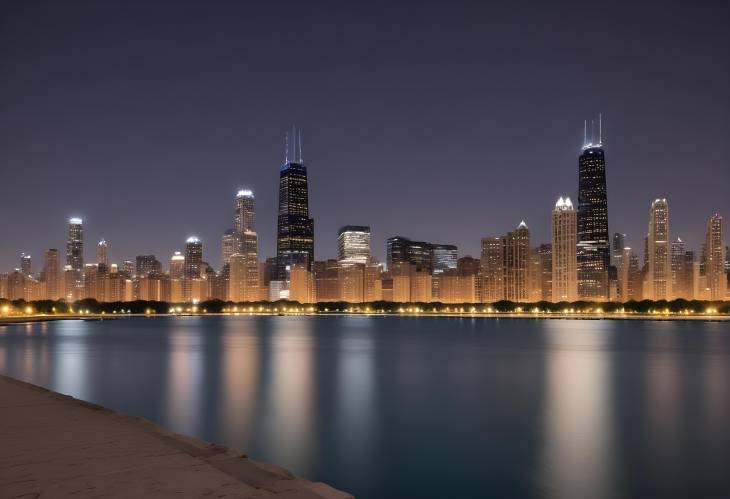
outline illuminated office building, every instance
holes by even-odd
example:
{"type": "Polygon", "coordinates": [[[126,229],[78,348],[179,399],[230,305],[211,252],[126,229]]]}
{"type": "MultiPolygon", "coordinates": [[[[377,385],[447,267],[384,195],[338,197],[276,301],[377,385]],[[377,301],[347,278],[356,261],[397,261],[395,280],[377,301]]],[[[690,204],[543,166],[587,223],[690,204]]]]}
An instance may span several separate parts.
{"type": "Polygon", "coordinates": [[[579,160],[579,180],[577,226],[577,238],[578,294],[581,299],[592,300],[606,300],[608,296],[608,269],[610,264],[605,155],[602,144],[600,116],[598,141],[588,140],[587,130],[584,130],[584,143],[579,160]]]}
{"type": "Polygon", "coordinates": [[[356,264],[367,264],[370,262],[371,252],[370,240],[371,236],[370,226],[360,226],[348,225],[339,229],[337,242],[338,250],[338,260],[341,266],[356,264]]]}
{"type": "Polygon", "coordinates": [[[647,235],[647,250],[648,262],[644,288],[644,298],[654,300],[672,300],[671,282],[672,284],[671,261],[669,243],[669,219],[668,204],[666,199],[656,199],[651,204],[648,230],[647,235]]]}
{"type": "Polygon", "coordinates": [[[727,277],[725,273],[725,253],[726,249],[724,241],[723,226],[723,219],[721,215],[716,214],[708,220],[706,228],[705,249],[705,273],[707,280],[708,299],[713,300],[724,300],[726,296],[727,282],[727,277]]]}
{"type": "Polygon", "coordinates": [[[560,197],[557,202],[552,212],[552,300],[556,302],[566,301],[571,302],[576,301],[578,297],[577,243],[577,214],[569,197],[560,197]]]}
{"type": "Polygon", "coordinates": [[[66,289],[69,296],[77,297],[81,295],[83,290],[83,276],[84,268],[83,245],[83,219],[75,217],[69,220],[67,243],[66,244],[66,265],[70,267],[71,273],[68,279],[72,281],[72,288],[76,288],[75,291],[71,289],[66,289]]]}
{"type": "Polygon", "coordinates": [[[301,153],[301,131],[297,137],[296,133],[292,133],[292,142],[294,146],[291,151],[289,147],[288,132],[284,165],[280,168],[279,183],[279,202],[277,224],[277,253],[276,276],[277,280],[284,281],[288,279],[287,271],[296,263],[305,264],[309,270],[314,261],[314,221],[310,216],[309,209],[308,182],[307,169],[304,165],[301,153]]]}

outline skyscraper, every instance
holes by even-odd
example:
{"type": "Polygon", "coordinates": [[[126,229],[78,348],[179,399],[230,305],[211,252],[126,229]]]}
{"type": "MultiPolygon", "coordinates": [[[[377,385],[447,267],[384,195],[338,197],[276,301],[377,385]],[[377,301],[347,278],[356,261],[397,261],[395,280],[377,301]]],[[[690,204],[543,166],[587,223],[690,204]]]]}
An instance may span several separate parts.
{"type": "Polygon", "coordinates": [[[108,256],[108,245],[106,241],[102,238],[99,242],[97,246],[97,262],[100,266],[108,267],[109,263],[108,256]]]}
{"type": "Polygon", "coordinates": [[[458,249],[456,245],[436,244],[431,245],[433,272],[435,274],[439,274],[449,270],[453,270],[457,268],[458,260],[458,249]]]}
{"type": "Polygon", "coordinates": [[[136,256],[135,276],[140,277],[145,277],[152,273],[159,273],[161,270],[161,263],[157,260],[155,255],[152,254],[148,255],[140,255],[136,256]]]}
{"type": "Polygon", "coordinates": [[[22,274],[26,276],[31,276],[32,272],[32,260],[31,255],[26,253],[22,253],[20,259],[20,269],[22,274]]]}
{"type": "Polygon", "coordinates": [[[201,241],[197,237],[191,236],[186,240],[184,259],[184,279],[200,279],[201,275],[203,250],[201,241]]]}
{"type": "Polygon", "coordinates": [[[725,298],[727,283],[727,278],[725,274],[725,244],[723,238],[723,217],[715,213],[707,222],[705,246],[705,274],[707,278],[707,286],[710,300],[724,300],[725,298]]]}
{"type": "Polygon", "coordinates": [[[668,204],[666,199],[655,199],[651,205],[647,238],[647,248],[648,262],[646,278],[644,289],[644,298],[654,300],[672,300],[671,282],[672,284],[671,261],[669,246],[669,221],[668,204]]]}
{"type": "Polygon", "coordinates": [[[430,273],[433,269],[432,250],[432,246],[430,243],[421,241],[414,241],[406,237],[400,236],[394,236],[386,240],[386,260],[388,269],[397,264],[408,263],[415,266],[419,270],[426,270],[430,273]]]}
{"type": "Polygon", "coordinates": [[[237,248],[238,244],[235,229],[229,229],[225,231],[222,237],[221,247],[222,253],[222,261],[223,265],[228,264],[231,256],[237,252],[237,248]]]}
{"type": "Polygon", "coordinates": [[[185,301],[184,286],[185,258],[180,251],[175,251],[171,257],[169,270],[170,286],[171,301],[177,303],[185,301]]]}
{"type": "Polygon", "coordinates": [[[691,299],[691,272],[688,272],[685,244],[679,236],[675,241],[671,242],[670,247],[671,272],[672,290],[673,298],[678,298],[691,299]]]}
{"type": "Polygon", "coordinates": [[[493,303],[504,299],[504,287],[503,283],[504,275],[503,242],[503,237],[486,237],[481,239],[481,252],[480,269],[482,280],[482,300],[487,303],[493,303]]]}
{"type": "Polygon", "coordinates": [[[564,199],[560,196],[552,212],[552,298],[554,302],[567,301],[572,302],[577,300],[578,290],[577,251],[577,214],[569,197],[564,199]]]}
{"type": "Polygon", "coordinates": [[[41,279],[46,285],[46,299],[56,300],[61,297],[61,291],[59,283],[60,275],[60,262],[58,249],[52,248],[45,251],[44,267],[42,272],[41,279]]]}
{"type": "Polygon", "coordinates": [[[541,276],[540,280],[541,296],[541,300],[546,301],[552,301],[552,248],[552,244],[542,244],[537,248],[540,262],[540,270],[541,276]]]}
{"type": "Polygon", "coordinates": [[[504,285],[504,299],[517,302],[523,302],[528,301],[529,295],[529,273],[530,251],[530,233],[526,224],[523,220],[514,231],[507,233],[503,239],[504,285]]]}
{"type": "Polygon", "coordinates": [[[307,168],[303,164],[301,152],[301,131],[298,137],[298,150],[297,146],[297,135],[292,132],[293,140],[292,156],[290,156],[288,133],[286,143],[285,162],[280,169],[279,190],[279,204],[277,224],[277,262],[276,275],[277,279],[283,281],[287,279],[287,268],[297,263],[304,263],[310,270],[314,259],[314,222],[309,213],[307,168]],[[297,159],[290,161],[290,157],[297,159]]]}
{"type": "Polygon", "coordinates": [[[246,231],[254,231],[255,219],[254,196],[252,191],[248,189],[242,189],[237,192],[235,203],[234,230],[238,233],[242,233],[246,231]]]}
{"type": "Polygon", "coordinates": [[[579,160],[579,183],[577,220],[578,240],[577,258],[578,264],[578,293],[580,298],[590,300],[606,300],[608,296],[608,268],[610,264],[605,157],[602,141],[600,115],[599,118],[599,137],[597,142],[588,141],[587,130],[584,128],[584,143],[579,160]]]}
{"type": "Polygon", "coordinates": [[[370,240],[371,232],[369,226],[357,226],[349,225],[340,228],[337,241],[338,251],[338,260],[340,265],[365,264],[370,263],[371,251],[370,240]]]}
{"type": "Polygon", "coordinates": [[[83,219],[75,217],[69,220],[68,235],[66,246],[66,265],[70,266],[71,272],[69,278],[72,282],[73,289],[67,289],[67,294],[71,294],[74,299],[80,296],[83,285],[84,257],[83,256],[83,219]]]}

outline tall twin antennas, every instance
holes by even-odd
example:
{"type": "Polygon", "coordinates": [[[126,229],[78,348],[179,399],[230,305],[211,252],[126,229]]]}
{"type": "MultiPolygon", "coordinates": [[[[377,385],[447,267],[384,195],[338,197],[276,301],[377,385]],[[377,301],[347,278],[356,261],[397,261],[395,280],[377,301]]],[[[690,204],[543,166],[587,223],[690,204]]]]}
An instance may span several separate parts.
{"type": "Polygon", "coordinates": [[[285,152],[285,164],[290,163],[290,156],[292,161],[303,165],[302,150],[302,134],[301,129],[298,129],[293,125],[291,131],[288,130],[285,134],[284,142],[285,152]],[[290,139],[290,133],[291,135],[291,142],[290,139]]]}
{"type": "Polygon", "coordinates": [[[584,120],[584,133],[583,148],[584,150],[589,148],[596,147],[602,147],[602,115],[603,114],[599,113],[598,120],[598,141],[595,140],[595,130],[596,120],[591,118],[590,137],[590,141],[588,135],[588,131],[587,120],[584,120]]]}

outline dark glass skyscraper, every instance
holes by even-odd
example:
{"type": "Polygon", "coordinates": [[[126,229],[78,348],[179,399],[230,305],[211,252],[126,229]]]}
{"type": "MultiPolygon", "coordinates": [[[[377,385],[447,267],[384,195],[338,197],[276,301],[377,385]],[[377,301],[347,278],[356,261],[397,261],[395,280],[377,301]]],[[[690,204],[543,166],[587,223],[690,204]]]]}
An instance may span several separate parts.
{"type": "Polygon", "coordinates": [[[70,267],[73,273],[74,286],[77,288],[83,287],[84,258],[83,255],[83,222],[81,218],[74,217],[69,220],[68,231],[68,235],[66,245],[66,265],[70,267]]]}
{"type": "Polygon", "coordinates": [[[297,152],[297,136],[293,133],[293,152],[290,157],[288,133],[285,161],[280,170],[279,195],[279,205],[277,225],[277,247],[276,280],[287,280],[287,267],[297,263],[306,264],[310,269],[314,259],[314,220],[309,216],[308,195],[308,184],[307,169],[303,164],[303,160],[301,156],[301,134],[299,134],[299,147],[297,152]],[[298,159],[289,161],[291,156],[298,159]]]}
{"type": "Polygon", "coordinates": [[[391,268],[394,264],[405,263],[409,263],[416,266],[419,270],[423,269],[429,272],[433,271],[433,261],[432,244],[421,241],[413,241],[407,237],[399,236],[390,237],[386,242],[386,259],[388,268],[391,268]]]}
{"type": "Polygon", "coordinates": [[[604,150],[601,143],[599,131],[599,139],[597,143],[584,141],[583,151],[579,158],[579,182],[577,222],[578,240],[577,262],[578,266],[578,294],[580,299],[597,300],[608,300],[608,271],[610,263],[610,253],[607,208],[607,194],[604,150]]]}

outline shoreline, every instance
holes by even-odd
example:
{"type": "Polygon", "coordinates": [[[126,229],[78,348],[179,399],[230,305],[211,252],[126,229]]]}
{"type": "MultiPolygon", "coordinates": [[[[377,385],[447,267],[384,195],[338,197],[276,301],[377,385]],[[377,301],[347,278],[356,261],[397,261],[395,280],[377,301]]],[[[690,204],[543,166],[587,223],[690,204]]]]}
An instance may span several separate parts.
{"type": "Polygon", "coordinates": [[[116,314],[66,314],[0,317],[0,326],[18,324],[25,324],[66,320],[100,321],[109,320],[121,320],[129,318],[146,318],[223,317],[246,316],[279,316],[288,317],[311,316],[336,316],[401,317],[424,318],[431,317],[454,318],[558,320],[630,320],[730,322],[730,315],[710,314],[696,314],[692,315],[606,313],[602,314],[558,313],[504,313],[454,312],[450,313],[420,312],[405,312],[401,313],[383,312],[362,313],[354,312],[309,312],[287,313],[265,312],[227,312],[223,313],[190,313],[116,314]]]}
{"type": "Polygon", "coordinates": [[[4,421],[0,428],[0,460],[14,465],[0,468],[0,488],[11,497],[54,497],[72,495],[79,497],[193,497],[207,495],[222,497],[297,499],[354,499],[352,495],[335,489],[326,484],[297,477],[281,467],[252,460],[238,450],[172,432],[145,419],[119,412],[4,375],[0,374],[0,406],[4,421]]]}

